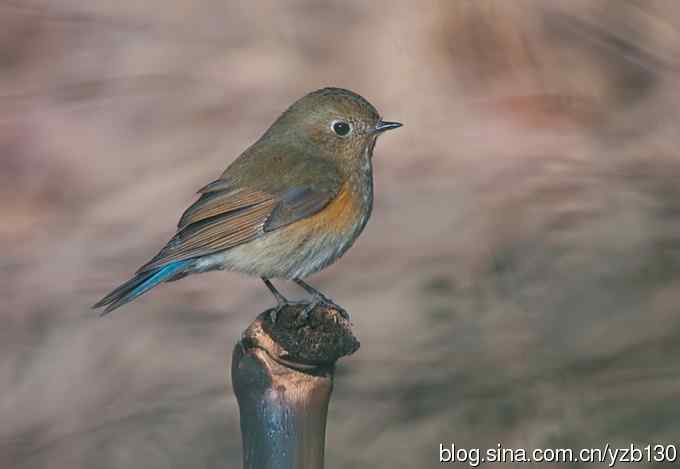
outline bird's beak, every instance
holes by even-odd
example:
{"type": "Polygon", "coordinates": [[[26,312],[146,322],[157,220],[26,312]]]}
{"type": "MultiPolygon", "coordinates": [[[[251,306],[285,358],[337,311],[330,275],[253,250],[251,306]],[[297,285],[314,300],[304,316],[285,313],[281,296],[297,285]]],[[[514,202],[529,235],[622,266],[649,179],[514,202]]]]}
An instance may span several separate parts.
{"type": "Polygon", "coordinates": [[[402,126],[402,124],[398,122],[394,122],[384,121],[380,120],[375,127],[374,132],[377,133],[381,133],[385,131],[398,128],[402,126]]]}

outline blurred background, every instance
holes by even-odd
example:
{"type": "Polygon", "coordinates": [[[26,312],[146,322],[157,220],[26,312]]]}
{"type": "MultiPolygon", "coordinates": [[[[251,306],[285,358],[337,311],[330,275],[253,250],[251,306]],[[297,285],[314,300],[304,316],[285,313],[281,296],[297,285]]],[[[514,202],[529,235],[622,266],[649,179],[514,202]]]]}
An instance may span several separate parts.
{"type": "MultiPolygon", "coordinates": [[[[241,463],[237,408],[228,374],[232,347],[253,317],[274,303],[261,281],[226,272],[198,275],[159,288],[102,320],[89,307],[152,256],[173,234],[176,221],[200,187],[217,177],[292,101],[317,88],[332,85],[350,88],[369,99],[386,119],[402,121],[405,127],[380,139],[375,156],[376,198],[372,220],[354,248],[337,264],[310,280],[350,311],[363,348],[340,365],[328,423],[327,466],[331,468],[394,468],[437,467],[439,443],[468,447],[587,447],[676,442],[680,423],[680,141],[680,4],[671,0],[476,1],[310,1],[144,0],[0,0],[0,299],[0,468],[164,468],[239,467],[241,463]]],[[[303,293],[285,285],[284,292],[299,298],[303,293]]]]}

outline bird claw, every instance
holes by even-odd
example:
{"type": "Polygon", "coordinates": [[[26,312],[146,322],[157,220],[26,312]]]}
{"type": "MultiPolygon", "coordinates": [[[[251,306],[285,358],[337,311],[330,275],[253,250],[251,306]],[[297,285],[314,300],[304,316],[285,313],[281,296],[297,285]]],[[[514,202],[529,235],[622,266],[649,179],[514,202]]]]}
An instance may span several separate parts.
{"type": "Polygon", "coordinates": [[[278,315],[284,305],[279,304],[276,307],[269,310],[269,318],[272,324],[276,324],[277,323],[278,315]]]}
{"type": "Polygon", "coordinates": [[[309,320],[311,313],[316,307],[321,305],[326,306],[337,311],[345,320],[350,321],[351,319],[349,313],[343,308],[334,302],[329,298],[321,295],[321,297],[317,298],[312,302],[306,305],[299,315],[299,317],[305,322],[309,320]]]}
{"type": "Polygon", "coordinates": [[[331,308],[336,310],[345,320],[350,321],[351,319],[349,313],[342,307],[336,303],[330,298],[320,293],[319,296],[319,304],[323,304],[331,308]]]}
{"type": "Polygon", "coordinates": [[[310,315],[311,313],[316,307],[319,303],[319,302],[320,301],[316,300],[306,305],[305,307],[301,312],[298,317],[302,319],[305,323],[306,322],[310,319],[310,315]]]}
{"type": "Polygon", "coordinates": [[[304,302],[298,301],[290,301],[286,300],[278,303],[275,307],[269,310],[269,319],[271,320],[272,324],[276,324],[278,319],[279,313],[285,308],[292,305],[297,305],[304,304],[304,302]]]}
{"type": "Polygon", "coordinates": [[[296,302],[292,302],[286,299],[274,286],[268,278],[261,277],[265,284],[274,296],[277,302],[277,306],[269,311],[269,318],[273,324],[277,323],[278,317],[281,310],[287,306],[295,304],[305,304],[304,309],[298,314],[298,318],[305,322],[309,320],[312,311],[319,305],[325,305],[327,308],[336,310],[346,321],[350,321],[350,316],[347,311],[322,293],[307,284],[303,281],[299,279],[293,280],[297,283],[313,297],[313,301],[308,303],[296,302]]]}

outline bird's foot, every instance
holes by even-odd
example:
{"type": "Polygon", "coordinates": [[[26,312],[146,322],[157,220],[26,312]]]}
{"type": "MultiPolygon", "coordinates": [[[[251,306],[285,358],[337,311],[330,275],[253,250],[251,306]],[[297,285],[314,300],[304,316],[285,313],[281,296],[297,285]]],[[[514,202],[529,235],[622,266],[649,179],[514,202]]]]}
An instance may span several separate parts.
{"type": "Polygon", "coordinates": [[[348,312],[342,307],[336,303],[330,298],[320,292],[317,292],[317,301],[321,304],[325,305],[335,310],[346,320],[350,322],[351,318],[348,312]]]}
{"type": "Polygon", "coordinates": [[[279,313],[285,305],[285,304],[278,303],[276,307],[269,310],[269,318],[272,324],[276,324],[278,319],[278,315],[279,313]]]}
{"type": "Polygon", "coordinates": [[[310,303],[303,311],[301,314],[303,319],[305,320],[309,319],[309,315],[317,305],[325,305],[337,311],[345,320],[350,321],[350,316],[348,312],[328,297],[315,288],[298,278],[299,279],[293,279],[296,283],[314,297],[314,302],[310,303]]]}
{"type": "Polygon", "coordinates": [[[349,313],[347,311],[332,300],[324,295],[320,294],[317,296],[315,296],[314,300],[305,307],[300,314],[300,318],[305,321],[309,320],[311,312],[318,306],[325,306],[335,310],[346,320],[349,321],[351,320],[349,313]]]}
{"type": "Polygon", "coordinates": [[[272,324],[276,324],[278,319],[279,313],[284,309],[289,306],[299,305],[307,303],[299,301],[290,301],[287,300],[283,301],[279,301],[275,307],[269,310],[269,317],[272,323],[272,324]]]}

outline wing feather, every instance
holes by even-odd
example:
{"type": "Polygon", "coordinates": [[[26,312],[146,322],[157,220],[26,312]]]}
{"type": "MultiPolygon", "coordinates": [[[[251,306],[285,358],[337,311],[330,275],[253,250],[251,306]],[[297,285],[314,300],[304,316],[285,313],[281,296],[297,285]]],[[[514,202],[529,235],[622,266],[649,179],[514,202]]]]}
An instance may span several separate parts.
{"type": "Polygon", "coordinates": [[[208,218],[202,218],[183,227],[177,233],[153,259],[139,269],[138,272],[144,272],[166,264],[173,261],[208,255],[225,250],[253,239],[262,234],[264,225],[277,201],[276,199],[270,196],[256,204],[252,204],[227,211],[226,213],[220,213],[208,218]]]}
{"type": "Polygon", "coordinates": [[[220,191],[205,193],[193,204],[184,212],[178,224],[178,229],[180,230],[193,223],[219,215],[238,210],[243,210],[263,202],[272,198],[272,196],[264,192],[240,189],[229,191],[220,191]]]}
{"type": "Polygon", "coordinates": [[[250,154],[248,158],[243,155],[218,179],[199,190],[201,197],[184,212],[178,224],[177,233],[156,256],[136,272],[142,273],[176,261],[209,255],[229,249],[313,215],[323,209],[338,194],[341,179],[334,164],[325,159],[305,157],[297,152],[284,153],[280,158],[271,159],[265,155],[250,154]],[[239,177],[229,174],[235,166],[240,170],[239,177]],[[257,167],[266,167],[268,171],[260,172],[257,167]],[[267,163],[262,162],[257,160],[267,157],[267,163]]]}
{"type": "Polygon", "coordinates": [[[319,212],[322,209],[333,199],[336,194],[330,192],[315,190],[306,187],[290,189],[283,194],[264,226],[264,232],[273,231],[319,212]]]}

